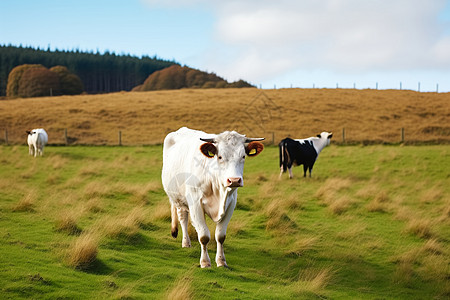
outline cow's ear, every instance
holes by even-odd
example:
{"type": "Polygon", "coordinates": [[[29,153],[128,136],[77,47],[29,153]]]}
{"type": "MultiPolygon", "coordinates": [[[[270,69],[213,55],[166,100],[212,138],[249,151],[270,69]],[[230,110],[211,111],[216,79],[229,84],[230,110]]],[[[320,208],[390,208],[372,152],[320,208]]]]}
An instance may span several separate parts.
{"type": "Polygon", "coordinates": [[[255,156],[262,152],[264,148],[263,144],[259,142],[255,141],[253,141],[249,143],[246,148],[246,154],[249,156],[255,156]]]}
{"type": "Polygon", "coordinates": [[[212,143],[206,142],[208,143],[203,143],[200,147],[200,152],[201,150],[202,154],[209,158],[210,158],[214,157],[217,153],[217,149],[212,143]]]}
{"type": "Polygon", "coordinates": [[[328,135],[328,139],[331,139],[333,137],[333,133],[331,133],[328,135]]]}
{"type": "Polygon", "coordinates": [[[321,134],[318,134],[317,137],[320,138],[321,138],[321,134]]]}

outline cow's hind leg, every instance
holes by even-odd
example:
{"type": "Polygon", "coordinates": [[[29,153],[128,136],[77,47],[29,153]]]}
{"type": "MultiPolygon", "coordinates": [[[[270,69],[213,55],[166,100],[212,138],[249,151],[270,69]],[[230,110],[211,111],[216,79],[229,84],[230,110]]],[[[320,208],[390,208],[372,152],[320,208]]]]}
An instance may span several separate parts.
{"type": "Polygon", "coordinates": [[[177,210],[178,218],[180,222],[182,231],[182,247],[187,248],[191,247],[191,243],[190,238],[188,232],[188,225],[189,213],[187,209],[183,208],[178,208],[177,210]]]}
{"type": "Polygon", "coordinates": [[[177,209],[173,203],[171,203],[171,234],[173,238],[177,238],[178,234],[178,222],[177,209]]]}
{"type": "Polygon", "coordinates": [[[305,163],[303,166],[304,173],[304,177],[306,177],[307,173],[308,167],[305,163]]]}

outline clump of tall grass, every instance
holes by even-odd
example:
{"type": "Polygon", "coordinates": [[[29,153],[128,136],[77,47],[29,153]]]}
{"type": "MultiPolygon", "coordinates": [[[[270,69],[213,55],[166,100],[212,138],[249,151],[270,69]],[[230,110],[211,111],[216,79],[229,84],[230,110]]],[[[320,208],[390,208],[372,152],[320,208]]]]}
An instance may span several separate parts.
{"type": "Polygon", "coordinates": [[[57,218],[55,222],[55,228],[56,230],[61,232],[65,232],[72,235],[76,235],[81,233],[82,232],[81,228],[77,225],[76,216],[71,212],[62,212],[57,218]]]}
{"type": "Polygon", "coordinates": [[[415,219],[410,219],[410,220],[406,226],[406,232],[413,234],[421,238],[429,238],[433,236],[434,234],[432,228],[432,223],[430,220],[426,219],[418,218],[413,218],[415,219]]]}
{"type": "Polygon", "coordinates": [[[85,186],[84,191],[84,195],[88,198],[110,195],[112,192],[109,185],[107,183],[99,181],[91,181],[85,186]]]}
{"type": "Polygon", "coordinates": [[[332,213],[339,215],[347,211],[350,207],[353,202],[353,201],[348,195],[344,195],[337,198],[327,202],[328,203],[328,207],[332,213]]]}
{"type": "Polygon", "coordinates": [[[192,278],[187,276],[184,276],[175,282],[173,286],[167,293],[167,299],[176,300],[186,300],[193,299],[194,295],[192,291],[192,278]]]}
{"type": "Polygon", "coordinates": [[[118,217],[109,217],[101,222],[98,230],[104,234],[110,237],[116,238],[121,236],[129,238],[136,235],[140,228],[140,226],[144,224],[147,213],[143,207],[135,207],[128,213],[118,217]]]}
{"type": "Polygon", "coordinates": [[[286,254],[290,255],[301,256],[307,251],[313,249],[317,242],[318,238],[314,237],[304,237],[306,238],[301,238],[297,239],[294,243],[291,244],[285,252],[286,254]]]}
{"type": "Polygon", "coordinates": [[[268,218],[266,222],[266,230],[271,231],[281,231],[285,233],[287,232],[291,232],[297,228],[297,225],[294,220],[291,219],[288,214],[288,210],[284,206],[284,199],[281,197],[276,197],[276,199],[272,200],[268,205],[265,210],[265,214],[268,218]]]}
{"type": "Polygon", "coordinates": [[[34,212],[35,203],[37,198],[36,192],[34,191],[30,191],[23,197],[22,197],[20,201],[12,207],[12,211],[15,212],[34,212]]]}
{"type": "Polygon", "coordinates": [[[444,253],[444,249],[437,239],[436,238],[432,238],[432,239],[427,240],[422,249],[432,254],[439,255],[444,253]]]}
{"type": "Polygon", "coordinates": [[[298,279],[292,286],[295,292],[300,295],[308,294],[313,294],[317,296],[321,295],[325,292],[324,290],[330,283],[333,273],[332,268],[324,268],[318,270],[309,268],[304,270],[299,273],[298,279]]]}
{"type": "Polygon", "coordinates": [[[152,208],[150,213],[152,220],[157,220],[170,221],[171,219],[171,215],[170,204],[169,200],[165,200],[167,201],[160,201],[153,207],[152,208]]]}
{"type": "Polygon", "coordinates": [[[97,197],[92,197],[94,198],[91,198],[84,204],[83,209],[89,212],[94,213],[102,212],[103,210],[102,206],[102,202],[101,198],[97,197]]]}
{"type": "Polygon", "coordinates": [[[69,266],[82,270],[89,269],[95,261],[97,257],[98,253],[99,240],[97,235],[93,233],[88,232],[83,234],[76,238],[72,244],[69,247],[67,251],[67,256],[66,260],[69,266]]]}
{"type": "Polygon", "coordinates": [[[385,191],[379,191],[375,196],[366,206],[366,209],[370,212],[387,212],[388,210],[388,204],[390,201],[390,199],[388,195],[385,191]]]}
{"type": "Polygon", "coordinates": [[[420,201],[423,203],[433,203],[439,200],[443,197],[443,190],[436,186],[433,187],[428,189],[423,192],[420,198],[420,201]]]}
{"type": "Polygon", "coordinates": [[[338,178],[331,178],[326,180],[324,184],[319,188],[315,194],[316,197],[323,200],[327,202],[333,199],[339,191],[349,188],[352,184],[352,182],[350,179],[338,178]]]}

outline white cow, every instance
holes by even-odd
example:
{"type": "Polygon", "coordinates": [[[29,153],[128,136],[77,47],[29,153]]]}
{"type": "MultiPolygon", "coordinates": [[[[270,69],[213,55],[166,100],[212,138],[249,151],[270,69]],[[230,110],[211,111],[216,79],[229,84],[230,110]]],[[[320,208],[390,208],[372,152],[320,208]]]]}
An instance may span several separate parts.
{"type": "Polygon", "coordinates": [[[29,147],[29,153],[30,155],[34,155],[34,157],[37,157],[37,155],[43,155],[44,146],[47,144],[48,140],[48,136],[45,130],[41,128],[37,129],[34,129],[30,131],[26,131],[28,135],[28,139],[27,139],[29,147]]]}
{"type": "Polygon", "coordinates": [[[201,247],[201,253],[200,264],[202,268],[212,266],[207,250],[207,245],[210,240],[210,233],[205,220],[205,213],[216,223],[215,238],[217,242],[216,263],[218,267],[222,266],[227,267],[223,247],[226,235],[226,230],[236,205],[237,197],[237,188],[243,186],[243,170],[246,156],[256,156],[264,149],[263,145],[259,141],[265,138],[251,139],[234,131],[226,131],[218,135],[190,129],[183,127],[176,131],[168,134],[164,140],[162,178],[163,187],[168,196],[171,203],[172,229],[172,235],[175,239],[178,234],[178,219],[181,223],[182,235],[182,247],[190,247],[191,243],[188,233],[188,219],[190,214],[191,222],[196,230],[201,247]]]}

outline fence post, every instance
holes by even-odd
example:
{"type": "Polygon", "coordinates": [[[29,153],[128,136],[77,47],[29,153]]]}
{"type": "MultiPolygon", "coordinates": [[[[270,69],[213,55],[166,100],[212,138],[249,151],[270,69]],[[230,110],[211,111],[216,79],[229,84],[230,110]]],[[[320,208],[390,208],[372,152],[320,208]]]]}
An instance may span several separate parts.
{"type": "Polygon", "coordinates": [[[67,128],[65,128],[64,131],[64,140],[66,147],[68,144],[68,139],[67,132],[67,128]]]}
{"type": "Polygon", "coordinates": [[[122,135],[120,130],[118,133],[119,142],[119,146],[122,146],[122,135]]]}
{"type": "Polygon", "coordinates": [[[404,143],[405,139],[405,132],[403,126],[401,129],[401,143],[404,143]]]}
{"type": "Polygon", "coordinates": [[[272,132],[272,144],[275,145],[275,134],[276,133],[272,132]]]}
{"type": "Polygon", "coordinates": [[[342,141],[344,145],[346,141],[345,138],[345,128],[343,128],[342,131],[342,141]]]}
{"type": "Polygon", "coordinates": [[[6,128],[5,131],[5,144],[8,145],[9,144],[8,141],[8,132],[6,128]]]}

